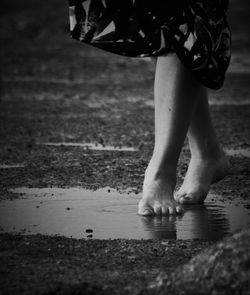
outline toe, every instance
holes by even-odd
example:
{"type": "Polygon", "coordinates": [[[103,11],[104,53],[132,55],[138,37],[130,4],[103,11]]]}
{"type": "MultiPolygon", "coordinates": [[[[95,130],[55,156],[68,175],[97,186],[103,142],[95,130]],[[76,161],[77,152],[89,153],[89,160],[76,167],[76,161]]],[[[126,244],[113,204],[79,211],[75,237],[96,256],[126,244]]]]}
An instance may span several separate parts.
{"type": "Polygon", "coordinates": [[[179,193],[175,193],[174,196],[174,200],[177,202],[179,202],[180,197],[183,195],[179,193]]]}
{"type": "Polygon", "coordinates": [[[179,206],[176,206],[176,213],[179,214],[183,214],[184,212],[183,208],[179,206]]]}
{"type": "Polygon", "coordinates": [[[141,208],[138,210],[138,214],[144,216],[150,216],[154,214],[152,210],[149,208],[141,208]]]}
{"type": "Polygon", "coordinates": [[[186,196],[186,193],[184,192],[178,192],[174,195],[174,199],[177,203],[181,203],[181,199],[186,196]]]}
{"type": "Polygon", "coordinates": [[[175,200],[180,204],[198,204],[203,203],[207,195],[208,191],[202,188],[198,187],[196,189],[191,192],[187,191],[188,192],[178,193],[175,196],[175,200]]]}
{"type": "Polygon", "coordinates": [[[197,194],[187,194],[183,196],[180,199],[179,203],[182,204],[196,204],[200,203],[201,200],[204,200],[204,198],[201,198],[201,196],[197,194]]]}
{"type": "Polygon", "coordinates": [[[143,201],[140,201],[138,207],[138,214],[141,215],[145,216],[149,216],[154,214],[152,209],[150,208],[148,204],[143,201]]]}
{"type": "Polygon", "coordinates": [[[191,203],[192,200],[190,196],[189,195],[185,195],[181,197],[180,196],[179,203],[182,204],[186,204],[191,203]]]}
{"type": "Polygon", "coordinates": [[[168,207],[169,215],[172,215],[176,214],[176,210],[174,206],[170,206],[168,207]]]}
{"type": "Polygon", "coordinates": [[[168,207],[164,206],[162,208],[162,215],[169,215],[169,212],[168,207]]]}
{"type": "Polygon", "coordinates": [[[154,213],[157,215],[162,215],[162,210],[161,206],[157,204],[157,205],[154,206],[154,213]]]}

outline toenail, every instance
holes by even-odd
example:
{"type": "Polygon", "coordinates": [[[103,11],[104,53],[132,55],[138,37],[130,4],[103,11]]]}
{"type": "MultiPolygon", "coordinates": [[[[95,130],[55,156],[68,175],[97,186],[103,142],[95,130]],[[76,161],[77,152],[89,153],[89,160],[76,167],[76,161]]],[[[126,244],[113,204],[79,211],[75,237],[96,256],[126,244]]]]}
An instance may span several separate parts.
{"type": "Polygon", "coordinates": [[[183,204],[184,200],[184,197],[182,197],[179,199],[179,203],[183,204]]]}
{"type": "Polygon", "coordinates": [[[161,215],[162,213],[161,207],[156,207],[154,211],[156,215],[161,215]]]}
{"type": "Polygon", "coordinates": [[[168,210],[170,215],[176,214],[175,213],[175,209],[174,209],[171,207],[169,207],[168,210]]]}
{"type": "Polygon", "coordinates": [[[176,212],[180,214],[183,214],[184,212],[183,208],[179,207],[176,207],[176,212]]]}
{"type": "Polygon", "coordinates": [[[168,208],[162,208],[162,215],[168,215],[169,213],[168,208]]]}

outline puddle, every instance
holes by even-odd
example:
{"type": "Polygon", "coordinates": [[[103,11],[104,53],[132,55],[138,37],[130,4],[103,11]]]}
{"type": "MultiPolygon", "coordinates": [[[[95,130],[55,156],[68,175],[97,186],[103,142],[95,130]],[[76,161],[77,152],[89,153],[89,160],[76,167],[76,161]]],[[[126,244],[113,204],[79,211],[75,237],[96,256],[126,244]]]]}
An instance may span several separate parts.
{"type": "Polygon", "coordinates": [[[0,169],[7,169],[20,168],[24,168],[25,166],[21,164],[16,164],[10,165],[4,164],[0,164],[0,169]]]}
{"type": "Polygon", "coordinates": [[[107,151],[117,151],[134,152],[138,151],[138,149],[131,147],[124,147],[106,145],[91,143],[85,143],[67,142],[46,142],[42,143],[37,143],[38,145],[55,146],[59,146],[64,147],[62,146],[76,147],[80,147],[86,150],[90,150],[107,151]]]}
{"type": "MultiPolygon", "coordinates": [[[[116,146],[106,145],[91,143],[86,143],[66,142],[45,142],[43,143],[36,143],[39,145],[51,146],[60,147],[66,146],[67,147],[78,147],[82,148],[86,150],[109,151],[118,151],[133,152],[137,152],[138,150],[137,148],[131,147],[126,147],[124,146],[120,147],[116,146]]],[[[227,155],[237,157],[250,157],[250,150],[248,149],[224,149],[227,155]]],[[[24,167],[21,165],[8,165],[0,165],[0,169],[3,168],[17,168],[24,167]]]]}
{"type": "MultiPolygon", "coordinates": [[[[225,100],[222,96],[219,100],[217,97],[210,97],[209,100],[209,105],[212,106],[249,106],[250,104],[250,99],[245,99],[237,100],[226,97],[225,100]]],[[[146,101],[142,101],[146,106],[154,108],[154,101],[152,100],[148,100],[146,101]]]]}
{"type": "MultiPolygon", "coordinates": [[[[244,157],[249,158],[250,156],[250,151],[249,147],[248,149],[241,148],[237,149],[232,149],[223,147],[223,151],[225,152],[227,156],[240,157],[244,157]]],[[[187,151],[190,150],[186,147],[184,147],[183,150],[187,151]]]]}
{"type": "Polygon", "coordinates": [[[84,85],[82,84],[86,81],[83,79],[74,79],[74,81],[67,79],[59,79],[51,77],[52,78],[39,78],[32,76],[26,76],[22,77],[20,76],[16,76],[18,77],[5,78],[4,77],[3,82],[11,82],[11,83],[15,82],[20,83],[24,82],[31,83],[39,83],[58,84],[71,85],[69,86],[76,85],[84,85]]]}
{"type": "Polygon", "coordinates": [[[250,100],[248,99],[235,100],[230,98],[225,100],[224,99],[212,98],[209,101],[209,105],[214,106],[249,106],[250,104],[250,100]]]}
{"type": "Polygon", "coordinates": [[[131,194],[121,194],[114,190],[110,189],[104,189],[93,191],[74,188],[67,189],[51,188],[35,189],[21,188],[13,191],[23,194],[23,198],[12,201],[8,200],[0,202],[0,227],[3,232],[17,232],[25,234],[35,234],[60,235],[77,238],[113,239],[117,238],[136,239],[148,239],[152,238],[157,239],[203,239],[216,240],[236,230],[250,225],[250,220],[249,207],[245,205],[237,205],[214,201],[215,195],[209,195],[208,199],[205,205],[190,206],[185,208],[185,214],[181,217],[143,217],[137,215],[137,204],[141,195],[131,194]]]}
{"type": "Polygon", "coordinates": [[[250,149],[224,149],[227,155],[237,157],[245,157],[249,158],[250,156],[250,149]]]}

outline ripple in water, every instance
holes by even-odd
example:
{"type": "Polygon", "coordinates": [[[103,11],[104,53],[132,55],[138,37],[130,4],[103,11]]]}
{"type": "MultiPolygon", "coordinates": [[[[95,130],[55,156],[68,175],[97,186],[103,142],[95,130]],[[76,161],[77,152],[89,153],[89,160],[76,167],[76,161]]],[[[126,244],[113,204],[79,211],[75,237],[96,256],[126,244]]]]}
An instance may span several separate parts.
{"type": "Polygon", "coordinates": [[[13,201],[8,200],[0,202],[0,225],[2,232],[16,232],[26,234],[34,234],[59,235],[77,238],[114,239],[118,238],[135,239],[200,239],[217,240],[234,231],[249,226],[250,224],[249,206],[245,206],[241,204],[237,205],[229,202],[215,201],[217,196],[209,194],[205,205],[200,205],[186,206],[184,216],[143,217],[137,215],[137,204],[141,195],[131,194],[121,194],[114,190],[107,188],[95,191],[86,190],[78,188],[63,189],[57,188],[46,188],[38,189],[20,188],[13,191],[22,194],[22,199],[17,199],[13,201]]]}

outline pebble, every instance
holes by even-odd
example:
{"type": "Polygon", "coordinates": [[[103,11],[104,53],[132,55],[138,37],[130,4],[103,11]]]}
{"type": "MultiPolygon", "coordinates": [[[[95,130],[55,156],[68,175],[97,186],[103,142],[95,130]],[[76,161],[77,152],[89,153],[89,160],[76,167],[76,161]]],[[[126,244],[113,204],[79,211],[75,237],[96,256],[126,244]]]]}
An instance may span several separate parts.
{"type": "Polygon", "coordinates": [[[169,245],[172,243],[170,241],[164,241],[160,243],[164,246],[167,245],[169,245]]]}
{"type": "Polygon", "coordinates": [[[186,249],[187,247],[187,245],[183,244],[182,244],[179,246],[183,249],[186,249]]]}

